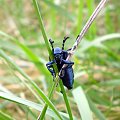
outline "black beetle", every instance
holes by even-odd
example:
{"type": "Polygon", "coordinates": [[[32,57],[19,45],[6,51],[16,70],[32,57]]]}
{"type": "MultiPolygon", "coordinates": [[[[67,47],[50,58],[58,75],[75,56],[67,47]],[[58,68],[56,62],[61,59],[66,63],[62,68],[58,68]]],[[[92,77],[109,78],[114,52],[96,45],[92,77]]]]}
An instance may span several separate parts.
{"type": "Polygon", "coordinates": [[[56,75],[54,71],[53,64],[55,63],[57,66],[59,73],[61,69],[63,70],[62,71],[60,76],[59,76],[62,80],[64,87],[65,85],[68,89],[72,89],[73,88],[74,78],[74,74],[72,66],[73,66],[74,62],[68,61],[66,61],[66,59],[68,56],[68,51],[70,50],[69,48],[66,52],[64,49],[64,47],[65,41],[70,37],[64,37],[63,43],[62,45],[62,49],[58,47],[54,48],[53,45],[54,41],[53,41],[50,39],[49,41],[52,47],[52,51],[54,56],[54,60],[51,61],[46,64],[46,65],[48,69],[51,73],[54,78],[56,75]],[[62,69],[63,64],[64,66],[64,64],[68,65],[64,68],[62,69]]]}

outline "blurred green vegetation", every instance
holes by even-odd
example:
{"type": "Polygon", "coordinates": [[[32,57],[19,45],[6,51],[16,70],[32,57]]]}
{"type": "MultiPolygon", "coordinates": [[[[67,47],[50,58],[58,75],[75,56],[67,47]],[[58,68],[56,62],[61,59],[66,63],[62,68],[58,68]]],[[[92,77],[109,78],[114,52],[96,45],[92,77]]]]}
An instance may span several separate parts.
{"type": "MultiPolygon", "coordinates": [[[[81,86],[83,87],[89,102],[91,108],[94,114],[94,119],[97,120],[97,119],[104,120],[104,118],[111,120],[119,120],[120,118],[120,54],[120,2],[117,0],[109,0],[106,5],[92,25],[82,41],[79,46],[72,60],[75,62],[74,67],[75,79],[74,88],[81,86]]],[[[17,65],[27,73],[44,92],[47,95],[53,82],[50,73],[44,67],[48,60],[48,53],[40,30],[38,20],[33,6],[32,1],[24,0],[0,0],[0,49],[6,53],[17,65]],[[12,36],[20,41],[17,43],[9,37],[12,36]]],[[[61,47],[64,36],[70,36],[70,39],[66,42],[65,47],[66,49],[71,48],[77,36],[80,32],[83,27],[91,14],[100,0],[92,0],[88,1],[80,0],[72,1],[74,0],[66,0],[62,1],[58,0],[38,0],[40,9],[42,13],[43,21],[45,25],[45,29],[49,38],[52,38],[55,42],[55,46],[61,47]]],[[[43,103],[39,97],[37,100],[34,96],[38,93],[30,92],[29,89],[18,79],[23,79],[19,73],[12,68],[0,54],[0,92],[4,91],[3,88],[8,90],[17,95],[21,97],[32,101],[37,102],[43,103]]],[[[26,107],[16,104],[10,102],[2,99],[0,99],[0,115],[6,116],[2,113],[5,113],[18,120],[25,119],[36,119],[38,115],[38,111],[30,109],[26,107]]],[[[62,96],[59,92],[60,90],[58,89],[52,100],[54,104],[59,111],[66,112],[62,96]]],[[[80,117],[77,107],[72,96],[71,91],[66,91],[70,101],[73,114],[75,116],[79,119],[80,117]]],[[[29,85],[28,80],[25,84],[29,85]]],[[[47,114],[50,116],[49,110],[47,114]]],[[[46,120],[47,119],[50,119],[47,115],[46,120]]],[[[10,120],[9,116],[7,116],[10,120]]]]}

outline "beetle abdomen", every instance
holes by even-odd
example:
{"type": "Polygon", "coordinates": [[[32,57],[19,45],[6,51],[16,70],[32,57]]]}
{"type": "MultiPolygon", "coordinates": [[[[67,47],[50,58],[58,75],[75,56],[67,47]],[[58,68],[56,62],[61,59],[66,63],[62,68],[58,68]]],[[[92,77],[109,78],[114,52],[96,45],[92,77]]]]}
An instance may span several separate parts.
{"type": "Polygon", "coordinates": [[[64,85],[65,86],[69,89],[72,89],[73,87],[74,79],[74,75],[72,65],[68,65],[64,70],[64,76],[61,78],[64,85]]]}

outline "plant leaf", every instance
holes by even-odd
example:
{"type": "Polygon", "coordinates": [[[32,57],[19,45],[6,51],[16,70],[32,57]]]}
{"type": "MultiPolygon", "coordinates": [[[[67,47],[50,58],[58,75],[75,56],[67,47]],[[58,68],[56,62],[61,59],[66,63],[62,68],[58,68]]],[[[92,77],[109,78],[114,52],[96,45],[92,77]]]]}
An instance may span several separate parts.
{"type": "Polygon", "coordinates": [[[0,120],[15,120],[15,119],[10,117],[10,116],[6,114],[1,111],[0,112],[0,120]]]}
{"type": "MultiPolygon", "coordinates": [[[[0,92],[0,98],[2,98],[13,102],[27,106],[35,109],[39,111],[42,111],[43,107],[41,104],[38,104],[34,102],[24,99],[23,99],[12,94],[9,94],[4,92],[0,92]]],[[[56,119],[60,119],[51,109],[47,109],[47,115],[48,115],[55,118],[56,119]]],[[[68,119],[68,116],[67,115],[62,113],[61,111],[60,113],[61,115],[64,119],[68,119]]]]}
{"type": "Polygon", "coordinates": [[[87,99],[84,92],[83,91],[82,87],[79,87],[77,88],[72,91],[73,95],[78,107],[82,120],[93,120],[92,114],[90,109],[89,106],[87,99]]]}
{"type": "Polygon", "coordinates": [[[88,95],[87,97],[88,101],[91,109],[96,116],[99,120],[106,120],[105,116],[101,113],[101,112],[95,105],[92,101],[88,95]]]}
{"type": "Polygon", "coordinates": [[[52,110],[56,113],[56,116],[57,114],[59,118],[62,119],[59,113],[55,107],[52,103],[48,98],[36,84],[26,73],[13,62],[1,49],[0,51],[0,56],[6,60],[11,66],[13,68],[19,72],[23,77],[27,79],[27,80],[33,87],[41,97],[48,105],[49,106],[50,106],[52,110]]]}
{"type": "Polygon", "coordinates": [[[75,21],[74,16],[70,14],[67,10],[68,9],[65,9],[61,7],[60,6],[53,3],[49,0],[44,0],[43,2],[50,6],[54,9],[56,9],[54,10],[59,12],[58,15],[59,13],[63,15],[67,18],[69,18],[73,23],[75,21]]]}
{"type": "Polygon", "coordinates": [[[115,79],[117,80],[109,80],[103,81],[100,83],[99,84],[99,85],[104,86],[120,86],[120,79],[115,79]]]}
{"type": "Polygon", "coordinates": [[[101,45],[102,42],[115,39],[120,39],[120,34],[118,33],[113,33],[111,34],[110,34],[100,37],[96,39],[91,42],[88,43],[90,44],[87,44],[83,45],[81,49],[79,50],[83,52],[84,51],[88,49],[93,46],[97,46],[101,45]]]}
{"type": "MultiPolygon", "coordinates": [[[[33,0],[33,3],[37,14],[38,18],[42,33],[46,46],[51,60],[53,60],[54,57],[49,45],[48,40],[44,27],[42,20],[42,19],[39,7],[37,0],[33,0]]],[[[70,107],[67,97],[66,93],[63,86],[62,81],[59,82],[60,84],[61,90],[63,93],[63,95],[67,109],[69,115],[71,120],[73,119],[72,113],[70,107]]],[[[58,83],[59,80],[57,78],[59,77],[56,77],[55,82],[55,83],[51,89],[49,93],[48,97],[50,100],[52,96],[56,87],[56,86],[58,83]]],[[[48,106],[46,103],[45,105],[42,112],[41,113],[40,118],[41,116],[41,120],[44,118],[46,110],[48,106]]],[[[58,72],[58,70],[56,65],[53,65],[53,67],[55,71],[56,75],[58,72]]]]}
{"type": "Polygon", "coordinates": [[[53,57],[52,52],[49,45],[47,36],[45,30],[42,19],[41,14],[39,8],[39,6],[37,0],[33,0],[34,7],[36,11],[36,12],[39,22],[42,33],[46,46],[48,51],[51,58],[52,60],[53,57]]]}

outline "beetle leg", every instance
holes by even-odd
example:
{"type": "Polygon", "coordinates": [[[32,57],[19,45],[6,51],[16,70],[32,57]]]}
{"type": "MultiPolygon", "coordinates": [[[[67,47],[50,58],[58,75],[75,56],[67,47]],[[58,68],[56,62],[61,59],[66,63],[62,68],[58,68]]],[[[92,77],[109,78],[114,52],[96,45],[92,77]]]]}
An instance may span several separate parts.
{"type": "Polygon", "coordinates": [[[74,62],[65,60],[64,60],[62,59],[63,64],[72,64],[73,66],[74,62]]]}
{"type": "Polygon", "coordinates": [[[73,48],[69,48],[69,49],[66,50],[69,51],[73,48]]]}
{"type": "Polygon", "coordinates": [[[62,68],[61,72],[59,76],[61,78],[65,77],[64,76],[65,71],[63,70],[66,68],[62,68]]]}
{"type": "Polygon", "coordinates": [[[51,73],[54,78],[56,76],[53,68],[53,64],[56,62],[53,61],[51,61],[46,64],[47,68],[51,73]]]}
{"type": "MultiPolygon", "coordinates": [[[[72,65],[74,64],[74,62],[68,61],[62,59],[62,62],[63,64],[72,65]]],[[[60,76],[61,78],[65,76],[64,75],[65,71],[64,71],[66,67],[65,67],[63,68],[62,68],[60,76]]]]}

